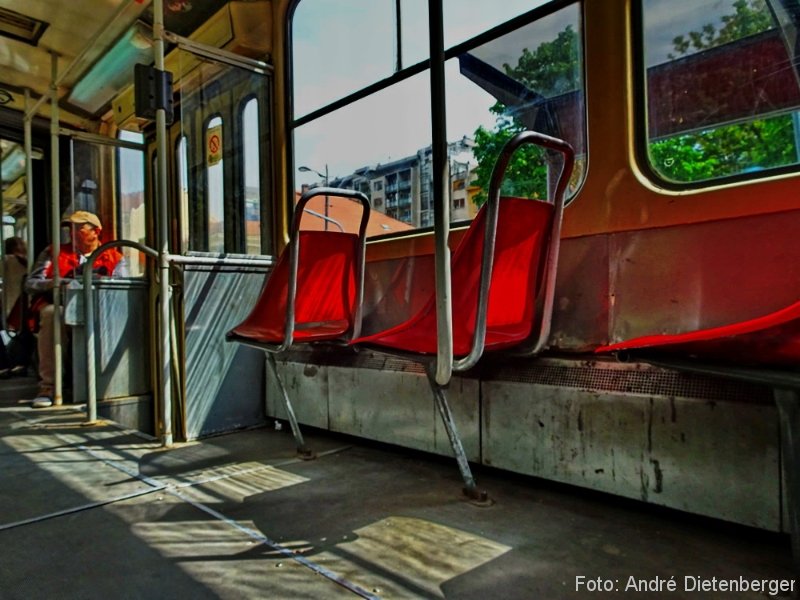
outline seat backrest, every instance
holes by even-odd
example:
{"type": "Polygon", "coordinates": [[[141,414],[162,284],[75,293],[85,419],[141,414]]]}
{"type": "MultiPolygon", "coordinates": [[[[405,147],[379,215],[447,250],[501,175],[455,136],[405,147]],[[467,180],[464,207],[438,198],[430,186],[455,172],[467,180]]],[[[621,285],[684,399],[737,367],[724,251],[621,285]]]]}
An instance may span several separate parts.
{"type": "MultiPolygon", "coordinates": [[[[515,197],[500,198],[492,275],[490,282],[485,346],[487,350],[495,350],[521,343],[529,338],[535,321],[537,301],[554,217],[554,208],[551,203],[515,197]]],[[[452,293],[453,347],[455,356],[462,357],[469,353],[474,339],[487,211],[485,207],[480,210],[454,252],[451,265],[452,293]]],[[[354,343],[372,343],[404,351],[422,354],[435,354],[437,345],[436,297],[432,292],[417,313],[406,321],[385,331],[359,339],[354,343]]]]}
{"type": "Polygon", "coordinates": [[[324,187],[311,189],[302,195],[296,207],[292,225],[292,237],[266,282],[257,302],[246,319],[226,334],[227,339],[257,346],[272,352],[279,352],[286,349],[294,342],[322,341],[357,336],[360,330],[362,304],[366,230],[370,212],[369,199],[362,193],[351,190],[324,187]],[[358,234],[333,231],[299,230],[306,204],[315,196],[350,198],[361,204],[361,220],[358,234]]]}
{"type": "MultiPolygon", "coordinates": [[[[523,342],[530,336],[534,322],[537,295],[540,287],[554,211],[551,203],[515,197],[500,198],[494,260],[490,282],[486,327],[486,350],[496,350],[523,342]]],[[[453,329],[454,354],[459,357],[468,353],[474,336],[486,212],[481,210],[454,254],[452,265],[453,329]]]]}
{"type": "MultiPolygon", "coordinates": [[[[312,337],[319,341],[336,338],[352,330],[357,306],[356,268],[358,245],[358,235],[331,231],[301,231],[295,304],[295,340],[302,341],[312,337]]],[[[289,252],[284,252],[269,277],[253,309],[246,319],[233,330],[236,335],[255,338],[266,343],[279,343],[283,342],[286,323],[289,282],[289,252]]]]}

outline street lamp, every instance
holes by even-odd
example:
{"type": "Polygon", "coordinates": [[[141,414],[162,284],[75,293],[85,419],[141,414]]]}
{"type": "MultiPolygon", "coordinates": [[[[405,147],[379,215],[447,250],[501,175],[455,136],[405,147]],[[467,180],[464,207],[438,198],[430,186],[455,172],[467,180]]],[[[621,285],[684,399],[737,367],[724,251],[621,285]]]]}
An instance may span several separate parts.
{"type": "MultiPolygon", "coordinates": [[[[328,165],[326,162],[325,167],[325,173],[324,175],[318,171],[310,168],[306,166],[301,166],[297,169],[301,172],[308,172],[313,173],[320,177],[324,179],[324,184],[327,189],[329,184],[328,165]]],[[[327,231],[328,229],[328,217],[329,211],[328,207],[329,201],[328,195],[326,193],[324,200],[324,230],[327,231]]]]}

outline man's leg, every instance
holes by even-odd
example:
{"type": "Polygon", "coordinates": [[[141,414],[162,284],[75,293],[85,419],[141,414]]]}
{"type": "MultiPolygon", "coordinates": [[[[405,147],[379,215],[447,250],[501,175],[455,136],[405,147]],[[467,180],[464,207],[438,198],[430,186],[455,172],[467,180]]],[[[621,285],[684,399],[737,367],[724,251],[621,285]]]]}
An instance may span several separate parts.
{"type": "Polygon", "coordinates": [[[55,361],[53,339],[54,305],[50,303],[42,307],[39,314],[39,323],[40,327],[37,344],[39,357],[39,371],[40,383],[39,393],[32,403],[32,408],[44,408],[52,406],[55,370],[55,361]]]}

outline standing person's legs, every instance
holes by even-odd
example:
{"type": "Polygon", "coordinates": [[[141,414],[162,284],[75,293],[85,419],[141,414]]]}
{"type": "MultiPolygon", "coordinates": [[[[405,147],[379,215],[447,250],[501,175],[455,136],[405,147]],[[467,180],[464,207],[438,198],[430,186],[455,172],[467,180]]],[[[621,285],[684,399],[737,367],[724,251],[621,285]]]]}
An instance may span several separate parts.
{"type": "Polygon", "coordinates": [[[42,307],[39,314],[39,325],[38,344],[40,385],[38,394],[32,403],[32,408],[44,408],[52,406],[53,391],[55,376],[55,361],[53,339],[54,305],[50,303],[42,307]]]}

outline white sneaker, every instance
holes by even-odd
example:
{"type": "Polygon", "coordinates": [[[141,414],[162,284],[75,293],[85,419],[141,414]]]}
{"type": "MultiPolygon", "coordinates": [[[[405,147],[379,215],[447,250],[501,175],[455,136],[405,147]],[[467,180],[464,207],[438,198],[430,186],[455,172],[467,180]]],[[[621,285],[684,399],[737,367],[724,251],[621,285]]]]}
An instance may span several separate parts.
{"type": "Polygon", "coordinates": [[[32,408],[46,408],[51,407],[53,403],[51,397],[46,393],[40,392],[38,396],[32,400],[31,405],[32,408]]]}

